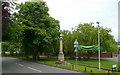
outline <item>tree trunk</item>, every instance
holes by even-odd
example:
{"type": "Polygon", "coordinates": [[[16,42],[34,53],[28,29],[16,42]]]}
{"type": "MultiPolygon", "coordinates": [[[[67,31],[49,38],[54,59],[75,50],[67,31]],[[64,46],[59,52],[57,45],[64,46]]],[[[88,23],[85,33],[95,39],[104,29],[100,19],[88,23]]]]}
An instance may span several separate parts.
{"type": "Polygon", "coordinates": [[[2,52],[2,54],[5,54],[5,52],[2,52]]]}
{"type": "Polygon", "coordinates": [[[29,53],[26,52],[25,51],[24,55],[28,60],[29,56],[28,58],[29,53]]]}
{"type": "Polygon", "coordinates": [[[33,53],[32,57],[33,61],[38,61],[40,59],[38,53],[39,52],[34,52],[36,53],[33,53]]]}
{"type": "Polygon", "coordinates": [[[87,57],[88,61],[93,54],[94,54],[93,51],[88,51],[87,54],[88,52],[87,57]]]}
{"type": "Polygon", "coordinates": [[[90,58],[89,54],[87,57],[87,60],[91,59],[90,58]]]}
{"type": "Polygon", "coordinates": [[[111,53],[111,59],[112,57],[112,51],[111,53]]]}
{"type": "Polygon", "coordinates": [[[36,53],[33,53],[33,58],[32,56],[34,62],[35,60],[36,62],[36,53]]]}
{"type": "Polygon", "coordinates": [[[17,51],[16,54],[17,55],[18,55],[17,51]]]}
{"type": "Polygon", "coordinates": [[[10,54],[13,55],[13,51],[11,51],[10,54]]]}

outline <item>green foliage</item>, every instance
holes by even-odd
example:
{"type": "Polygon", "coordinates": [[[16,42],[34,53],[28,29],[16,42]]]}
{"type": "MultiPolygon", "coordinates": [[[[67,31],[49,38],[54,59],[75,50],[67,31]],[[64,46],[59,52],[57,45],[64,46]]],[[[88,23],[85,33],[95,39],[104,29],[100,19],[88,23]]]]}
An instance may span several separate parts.
{"type": "MultiPolygon", "coordinates": [[[[84,23],[86,24],[80,24],[74,28],[72,29],[74,30],[70,31],[66,30],[62,31],[62,33],[64,37],[63,36],[64,50],[65,54],[69,54],[67,55],[73,54],[74,50],[74,48],[73,44],[76,38],[78,40],[79,44],[80,45],[89,46],[98,44],[98,28],[93,26],[92,26],[91,22],[90,24],[88,23],[84,23]]],[[[101,34],[100,32],[100,40],[101,44],[100,42],[101,48],[101,52],[105,51],[110,52],[117,52],[117,44],[114,38],[110,33],[111,33],[111,29],[107,28],[105,28],[101,27],[100,30],[101,34]]],[[[86,51],[88,52],[88,53],[92,55],[92,54],[97,52],[98,51],[86,51]]],[[[80,51],[78,52],[84,52],[82,53],[87,52],[85,51],[80,51]]]]}
{"type": "Polygon", "coordinates": [[[16,9],[19,9],[19,12],[18,13],[14,13],[14,17],[15,23],[23,30],[21,31],[20,31],[22,35],[21,34],[22,38],[22,49],[23,51],[31,54],[39,52],[45,52],[45,54],[49,55],[53,53],[57,48],[54,46],[58,44],[58,43],[57,39],[58,41],[59,29],[59,21],[54,19],[55,18],[50,17],[48,13],[49,10],[46,4],[44,3],[46,2],[25,2],[27,3],[18,5],[16,9]]]}
{"type": "Polygon", "coordinates": [[[5,41],[3,42],[2,43],[2,51],[5,52],[7,51],[12,52],[17,52],[19,49],[21,45],[20,43],[17,43],[5,41]]]}
{"type": "Polygon", "coordinates": [[[8,51],[8,49],[9,43],[4,41],[3,43],[2,41],[2,50],[3,52],[8,51]]]}
{"type": "Polygon", "coordinates": [[[111,29],[105,28],[105,29],[101,27],[101,32],[100,37],[101,35],[100,41],[101,39],[101,50],[104,51],[113,52],[117,52],[118,47],[117,49],[117,43],[114,38],[110,33],[111,33],[111,29]]]}
{"type": "Polygon", "coordinates": [[[20,42],[22,38],[21,36],[22,28],[18,25],[14,23],[10,23],[10,24],[7,29],[3,37],[3,41],[16,42],[20,42]]]}
{"type": "MultiPolygon", "coordinates": [[[[5,47],[7,46],[7,43],[3,43],[4,50],[9,50],[14,51],[18,49],[19,48],[21,48],[21,51],[27,53],[27,54],[31,54],[35,53],[36,54],[39,52],[43,52],[47,55],[57,54],[59,50],[59,33],[60,35],[59,29],[60,29],[59,25],[59,21],[50,16],[48,12],[49,10],[45,2],[41,1],[43,2],[27,2],[24,4],[20,4],[15,8],[20,11],[17,12],[19,13],[15,13],[14,12],[12,21],[10,24],[6,32],[3,40],[9,42],[9,48],[5,47]]],[[[93,24],[85,23],[84,24],[80,24],[74,28],[73,29],[72,31],[67,30],[63,30],[62,32],[63,36],[63,43],[64,51],[65,55],[73,56],[74,54],[74,49],[73,44],[76,38],[78,41],[80,46],[81,45],[88,46],[92,45],[96,45],[98,40],[98,28],[91,25],[93,24]]],[[[117,52],[117,44],[115,40],[111,34],[111,29],[101,27],[100,34],[100,38],[101,52],[105,51],[110,52],[117,52]]],[[[90,54],[98,52],[96,51],[90,51],[92,52],[87,51],[85,52],[92,53],[90,54]]],[[[85,51],[78,51],[84,53],[85,51]]]]}
{"type": "Polygon", "coordinates": [[[73,41],[74,43],[74,37],[75,37],[77,36],[76,35],[71,33],[71,32],[67,30],[63,30],[65,31],[62,31],[63,37],[63,46],[65,55],[68,55],[73,56],[74,55],[73,51],[74,53],[73,41]],[[74,35],[75,35],[75,36],[74,36],[74,35]]]}

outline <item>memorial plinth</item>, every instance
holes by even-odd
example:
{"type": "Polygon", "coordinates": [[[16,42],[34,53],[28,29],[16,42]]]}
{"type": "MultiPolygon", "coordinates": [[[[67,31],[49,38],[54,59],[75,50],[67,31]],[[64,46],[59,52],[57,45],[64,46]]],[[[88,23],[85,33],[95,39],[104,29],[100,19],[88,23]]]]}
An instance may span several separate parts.
{"type": "Polygon", "coordinates": [[[58,56],[58,61],[56,61],[56,64],[66,64],[66,61],[64,61],[64,56],[63,51],[62,38],[62,34],[60,34],[60,50],[58,56]]]}

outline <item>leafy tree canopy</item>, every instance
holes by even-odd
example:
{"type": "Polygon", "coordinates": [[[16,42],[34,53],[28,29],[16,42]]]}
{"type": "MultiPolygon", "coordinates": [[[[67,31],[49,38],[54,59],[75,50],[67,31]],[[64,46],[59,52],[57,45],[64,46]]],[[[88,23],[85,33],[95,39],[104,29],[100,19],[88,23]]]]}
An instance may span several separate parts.
{"type": "Polygon", "coordinates": [[[59,22],[60,21],[56,20],[50,16],[48,12],[49,10],[46,4],[44,3],[46,2],[25,2],[27,3],[18,5],[16,9],[19,9],[18,13],[14,13],[14,18],[16,25],[17,25],[23,29],[19,32],[21,32],[21,35],[18,35],[22,37],[22,42],[21,40],[22,44],[23,50],[24,51],[28,53],[30,53],[45,52],[47,54],[52,54],[50,53],[54,52],[55,46],[54,48],[55,43],[57,46],[57,42],[58,38],[57,40],[59,33],[59,22]]]}
{"type": "MultiPolygon", "coordinates": [[[[73,54],[74,50],[74,45],[73,45],[76,38],[78,40],[79,44],[80,45],[89,46],[93,45],[97,45],[98,43],[98,27],[91,26],[93,25],[90,23],[83,23],[85,24],[80,24],[74,28],[73,29],[72,31],[66,30],[62,31],[63,37],[64,35],[63,39],[64,47],[64,52],[67,54],[73,54]]],[[[107,28],[100,27],[100,33],[101,31],[100,36],[100,38],[101,52],[105,51],[110,52],[117,52],[117,44],[114,38],[111,34],[111,29],[107,28]]],[[[98,51],[92,51],[92,53],[96,52],[95,53],[98,51]]],[[[85,52],[87,51],[82,51],[85,52]]]]}

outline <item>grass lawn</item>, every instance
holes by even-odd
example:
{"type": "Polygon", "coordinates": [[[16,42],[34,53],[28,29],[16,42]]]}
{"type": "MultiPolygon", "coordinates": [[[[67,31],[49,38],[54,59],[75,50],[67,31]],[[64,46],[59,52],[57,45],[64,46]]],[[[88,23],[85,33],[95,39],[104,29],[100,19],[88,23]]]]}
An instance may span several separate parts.
{"type": "MultiPolygon", "coordinates": [[[[37,63],[40,63],[49,65],[59,67],[68,69],[73,70],[80,71],[81,72],[85,72],[85,67],[86,67],[86,72],[89,73],[108,73],[108,71],[104,70],[102,70],[99,72],[98,69],[89,67],[79,65],[74,65],[76,64],[72,65],[74,64],[63,65],[59,65],[55,64],[55,61],[37,61],[37,63]],[[92,69],[92,72],[91,71],[92,69]]],[[[111,71],[110,73],[112,73],[111,71]]]]}
{"type": "MultiPolygon", "coordinates": [[[[100,72],[98,70],[98,69],[90,67],[89,67],[78,65],[76,66],[75,64],[73,65],[74,64],[62,65],[56,65],[55,63],[57,60],[57,58],[44,58],[41,60],[36,62],[39,63],[55,66],[65,68],[73,70],[74,68],[74,70],[84,72],[85,71],[85,67],[86,67],[86,72],[91,73],[107,73],[109,72],[106,70],[102,70],[102,68],[100,72]],[[91,71],[92,69],[92,72],[91,71]]],[[[102,67],[106,68],[111,69],[112,65],[115,64],[119,64],[116,62],[107,60],[103,59],[105,60],[101,59],[101,67],[102,67]]],[[[80,64],[84,64],[94,66],[98,66],[98,60],[92,59],[88,61],[82,61],[84,60],[80,61],[79,59],[78,63],[80,64]]],[[[67,62],[74,63],[76,62],[75,61],[75,60],[66,59],[67,62]]],[[[111,74],[111,71],[110,72],[111,74]]]]}
{"type": "MultiPolygon", "coordinates": [[[[118,64],[118,62],[108,60],[102,59],[101,58],[100,64],[101,62],[101,67],[105,68],[112,69],[112,65],[116,64],[117,66],[118,64]]],[[[88,61],[78,60],[79,65],[80,64],[84,64],[94,66],[96,66],[97,68],[98,64],[98,60],[96,59],[92,59],[88,61]]],[[[69,62],[75,63],[75,60],[71,60],[67,59],[65,60],[69,62]]]]}
{"type": "MultiPolygon", "coordinates": [[[[108,60],[102,59],[101,58],[101,62],[99,63],[101,63],[101,67],[109,69],[112,69],[112,65],[116,64],[117,66],[118,64],[118,62],[108,60]]],[[[77,62],[78,64],[82,64],[94,66],[98,67],[98,60],[96,59],[91,59],[87,61],[79,60],[77,62]]],[[[57,58],[42,58],[42,60],[40,60],[41,62],[44,61],[44,62],[51,61],[55,61],[53,62],[57,61],[57,58]]],[[[66,59],[64,60],[71,63],[76,63],[76,60],[66,59]]]]}

